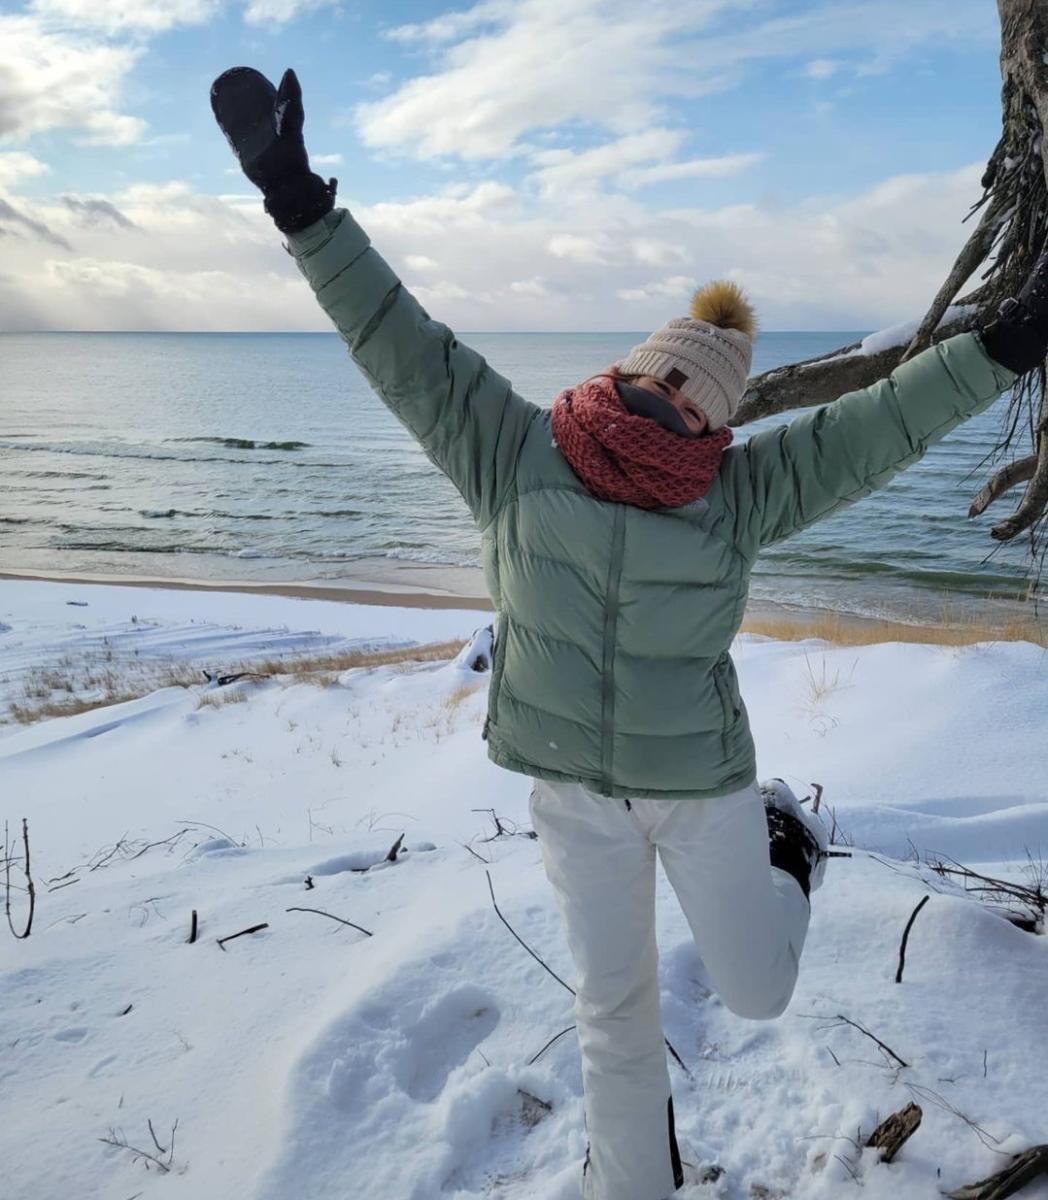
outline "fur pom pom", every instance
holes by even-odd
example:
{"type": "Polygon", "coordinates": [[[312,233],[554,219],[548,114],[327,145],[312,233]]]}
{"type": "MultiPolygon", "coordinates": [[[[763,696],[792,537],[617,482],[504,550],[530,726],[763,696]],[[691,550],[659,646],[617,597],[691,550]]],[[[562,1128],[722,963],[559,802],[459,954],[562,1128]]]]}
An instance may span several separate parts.
{"type": "Polygon", "coordinates": [[[715,280],[697,290],[693,296],[690,315],[692,319],[704,321],[723,329],[736,329],[752,339],[757,331],[758,325],[756,312],[739,286],[733,282],[725,280],[715,280]]]}

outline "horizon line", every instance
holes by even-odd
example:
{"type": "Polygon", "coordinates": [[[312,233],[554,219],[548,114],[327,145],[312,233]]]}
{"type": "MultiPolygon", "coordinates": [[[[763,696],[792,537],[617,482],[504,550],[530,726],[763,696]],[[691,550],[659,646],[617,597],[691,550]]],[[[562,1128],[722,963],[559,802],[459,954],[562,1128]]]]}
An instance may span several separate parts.
{"type": "MultiPolygon", "coordinates": [[[[86,334],[94,336],[121,335],[212,336],[340,336],[337,330],[216,330],[210,329],[188,330],[142,329],[101,330],[89,329],[28,329],[24,330],[0,330],[0,336],[12,336],[58,334],[86,334]]],[[[622,334],[647,336],[651,331],[631,329],[606,330],[602,329],[556,330],[507,330],[456,330],[456,336],[564,336],[597,335],[616,336],[622,334]]],[[[757,333],[755,341],[763,334],[864,334],[877,331],[873,329],[838,328],[820,329],[762,329],[757,333]]]]}

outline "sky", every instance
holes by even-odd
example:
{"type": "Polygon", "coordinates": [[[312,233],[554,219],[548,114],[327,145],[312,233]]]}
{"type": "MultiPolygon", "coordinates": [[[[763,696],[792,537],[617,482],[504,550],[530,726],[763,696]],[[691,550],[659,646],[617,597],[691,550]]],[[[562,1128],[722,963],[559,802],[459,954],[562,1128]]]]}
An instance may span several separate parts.
{"type": "Polygon", "coordinates": [[[293,65],[304,89],[306,144],[316,171],[339,179],[338,196],[429,312],[461,331],[648,330],[686,312],[691,290],[712,277],[732,278],[748,290],[766,330],[874,329],[922,314],[968,232],[960,221],[980,195],[979,178],[1000,131],[997,7],[985,0],[487,0],[456,7],[422,0],[34,0],[0,4],[0,330],[322,330],[330,327],[221,135],[209,107],[209,84],[230,65],[252,65],[275,81],[293,65]]]}

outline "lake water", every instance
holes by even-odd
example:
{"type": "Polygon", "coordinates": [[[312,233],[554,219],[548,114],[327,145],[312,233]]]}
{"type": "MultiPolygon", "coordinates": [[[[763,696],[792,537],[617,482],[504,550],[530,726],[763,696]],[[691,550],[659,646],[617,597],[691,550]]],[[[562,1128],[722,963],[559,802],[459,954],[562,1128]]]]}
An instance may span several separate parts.
{"type": "MultiPolygon", "coordinates": [[[[335,334],[78,334],[0,335],[0,570],[221,580],[336,582],[398,577],[395,567],[428,564],[430,577],[460,588],[478,562],[479,540],[461,500],[370,390],[335,334]]],[[[981,464],[996,441],[1007,403],[968,422],[884,490],[765,552],[753,579],[754,598],[875,615],[932,621],[947,602],[954,609],[977,607],[984,616],[1011,611],[1028,588],[1023,546],[994,547],[987,535],[992,516],[968,522],[966,506],[987,475],[981,464]]],[[[563,388],[618,360],[646,333],[629,334],[489,334],[463,335],[527,398],[546,405],[563,388]]],[[[861,335],[837,333],[763,333],[756,343],[753,373],[831,350],[861,335]]]]}

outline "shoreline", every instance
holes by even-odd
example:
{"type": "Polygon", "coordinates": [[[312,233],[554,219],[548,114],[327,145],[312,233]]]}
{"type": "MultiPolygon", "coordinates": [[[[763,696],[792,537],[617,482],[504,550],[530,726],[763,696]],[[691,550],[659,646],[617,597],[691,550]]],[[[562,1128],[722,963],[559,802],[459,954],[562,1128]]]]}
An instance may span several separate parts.
{"type": "MultiPolygon", "coordinates": [[[[886,642],[930,643],[956,645],[995,640],[1026,641],[1048,647],[1048,619],[999,620],[965,617],[922,623],[850,613],[818,607],[801,608],[764,599],[749,600],[740,632],[789,641],[813,638],[837,644],[868,644],[886,642]]],[[[399,584],[388,580],[342,581],[333,584],[299,581],[196,580],[180,578],[0,571],[0,581],[55,583],[71,586],[105,586],[228,594],[263,595],[369,606],[493,612],[493,605],[488,595],[436,588],[427,580],[425,585],[399,584]]]]}

